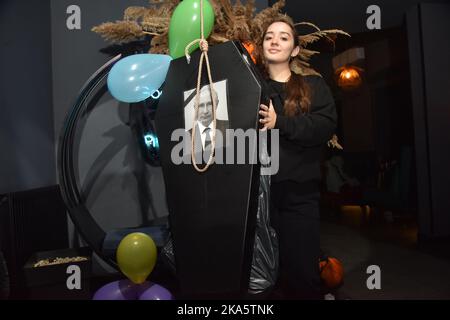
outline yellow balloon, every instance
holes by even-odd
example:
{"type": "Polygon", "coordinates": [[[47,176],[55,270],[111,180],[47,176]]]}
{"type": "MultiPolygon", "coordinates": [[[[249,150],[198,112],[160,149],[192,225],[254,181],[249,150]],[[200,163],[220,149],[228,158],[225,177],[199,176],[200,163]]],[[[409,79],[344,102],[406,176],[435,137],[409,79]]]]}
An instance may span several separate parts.
{"type": "Polygon", "coordinates": [[[137,232],[129,234],[121,240],[116,253],[117,262],[120,269],[133,283],[140,284],[146,281],[146,279],[153,269],[155,265],[157,257],[157,248],[152,238],[146,234],[137,232]]]}

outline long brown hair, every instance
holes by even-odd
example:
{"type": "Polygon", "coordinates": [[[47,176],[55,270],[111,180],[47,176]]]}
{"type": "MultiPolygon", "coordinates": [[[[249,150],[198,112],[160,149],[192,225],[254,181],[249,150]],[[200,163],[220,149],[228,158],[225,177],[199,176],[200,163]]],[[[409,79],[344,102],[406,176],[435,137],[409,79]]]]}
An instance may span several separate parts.
{"type": "MultiPolygon", "coordinates": [[[[307,113],[311,103],[311,91],[309,86],[301,75],[291,71],[291,75],[286,84],[286,97],[284,105],[284,113],[288,116],[294,116],[300,112],[307,113]]],[[[267,30],[272,23],[279,22],[285,23],[291,27],[294,43],[294,48],[299,45],[299,40],[298,33],[291,18],[283,15],[273,19],[265,25],[264,31],[262,36],[259,40],[257,44],[256,58],[258,66],[260,67],[264,75],[269,79],[269,74],[263,52],[263,43],[267,30]]]]}

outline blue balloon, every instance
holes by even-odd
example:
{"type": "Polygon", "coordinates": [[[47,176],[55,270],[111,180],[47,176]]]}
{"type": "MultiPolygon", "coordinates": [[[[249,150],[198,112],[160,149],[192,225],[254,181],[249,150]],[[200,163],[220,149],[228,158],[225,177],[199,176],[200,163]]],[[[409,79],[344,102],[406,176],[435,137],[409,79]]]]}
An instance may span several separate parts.
{"type": "Polygon", "coordinates": [[[150,97],[157,99],[162,94],[159,89],[165,80],[170,63],[172,59],[169,55],[155,54],[136,54],[124,58],[120,60],[113,66],[108,75],[107,84],[110,92],[114,98],[120,101],[130,103],[134,103],[142,101],[150,97]]]}

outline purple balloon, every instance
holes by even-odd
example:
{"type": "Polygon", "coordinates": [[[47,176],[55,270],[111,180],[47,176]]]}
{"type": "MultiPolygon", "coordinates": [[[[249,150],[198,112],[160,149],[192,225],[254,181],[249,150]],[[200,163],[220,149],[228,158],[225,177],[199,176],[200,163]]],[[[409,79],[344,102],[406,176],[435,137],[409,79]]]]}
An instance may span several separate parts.
{"type": "Polygon", "coordinates": [[[139,300],[173,300],[173,296],[172,295],[168,290],[163,287],[159,285],[154,283],[150,283],[149,287],[142,292],[139,297],[139,300]]]}
{"type": "Polygon", "coordinates": [[[140,291],[139,292],[140,286],[133,283],[129,280],[121,280],[119,281],[115,281],[107,284],[100,288],[94,295],[93,300],[135,300],[138,298],[140,291]]]}

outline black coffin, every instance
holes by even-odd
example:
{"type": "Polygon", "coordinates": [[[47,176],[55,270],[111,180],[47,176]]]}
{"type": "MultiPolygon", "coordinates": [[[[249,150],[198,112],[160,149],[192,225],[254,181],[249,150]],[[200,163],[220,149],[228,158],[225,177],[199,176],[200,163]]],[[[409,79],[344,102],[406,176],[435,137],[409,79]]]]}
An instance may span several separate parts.
{"type": "MultiPolygon", "coordinates": [[[[189,65],[184,57],[172,61],[166,79],[164,90],[160,100],[156,116],[156,129],[160,145],[161,161],[165,180],[171,230],[173,238],[177,275],[182,293],[189,295],[222,295],[242,293],[247,290],[252,257],[257,207],[259,180],[259,166],[248,160],[249,156],[257,153],[256,136],[250,137],[253,143],[247,143],[245,164],[214,164],[204,173],[198,173],[190,163],[174,164],[171,157],[172,151],[182,140],[171,141],[172,132],[177,129],[187,130],[192,121],[187,111],[190,102],[193,111],[192,89],[196,88],[200,52],[196,51],[193,56],[189,65]]],[[[252,129],[256,134],[258,126],[258,113],[261,95],[261,85],[253,64],[249,64],[248,55],[239,43],[227,42],[210,48],[208,52],[212,71],[212,77],[219,99],[217,129],[224,123],[226,129],[252,129]]],[[[208,84],[205,66],[201,86],[208,84]]],[[[227,148],[234,148],[236,154],[236,147],[229,144],[227,148]]]]}

